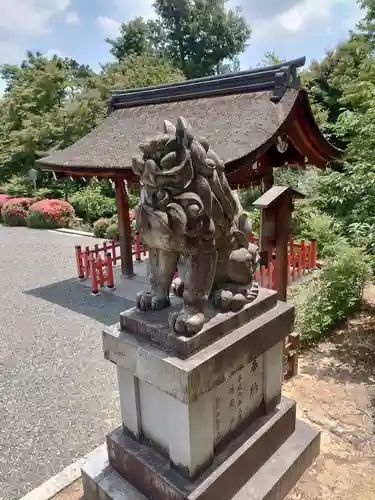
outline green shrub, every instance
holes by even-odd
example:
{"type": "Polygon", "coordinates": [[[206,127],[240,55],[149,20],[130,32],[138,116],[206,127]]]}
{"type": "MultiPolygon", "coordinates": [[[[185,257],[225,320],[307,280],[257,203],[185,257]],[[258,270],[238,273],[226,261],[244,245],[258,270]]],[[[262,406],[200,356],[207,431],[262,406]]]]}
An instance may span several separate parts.
{"type": "Polygon", "coordinates": [[[5,193],[13,197],[27,197],[33,195],[33,185],[28,177],[13,176],[5,183],[0,186],[0,192],[5,193]]]}
{"type": "Polygon", "coordinates": [[[102,218],[102,219],[97,220],[93,225],[93,232],[95,237],[100,238],[105,238],[107,234],[108,227],[110,226],[110,221],[111,220],[102,218]]]}
{"type": "Polygon", "coordinates": [[[329,331],[334,324],[343,319],[360,304],[365,283],[369,275],[369,267],[367,258],[360,249],[345,245],[335,257],[327,259],[324,268],[316,273],[312,280],[306,284],[300,284],[294,293],[294,301],[296,305],[296,329],[301,335],[303,344],[319,340],[329,331]]]}
{"type": "Polygon", "coordinates": [[[29,212],[27,216],[27,223],[28,227],[36,229],[54,229],[59,227],[59,224],[53,219],[52,219],[45,214],[38,212],[29,212]]]}
{"type": "Polygon", "coordinates": [[[255,201],[261,196],[261,189],[258,187],[254,188],[252,188],[242,189],[238,191],[238,195],[242,206],[245,210],[252,210],[253,208],[252,204],[255,201]]]}
{"type": "Polygon", "coordinates": [[[114,199],[109,197],[103,196],[100,189],[100,186],[87,186],[87,187],[75,193],[70,199],[70,201],[75,210],[77,216],[82,218],[86,221],[92,223],[101,218],[109,218],[116,213],[116,204],[114,199]]]}
{"type": "MultiPolygon", "coordinates": [[[[134,210],[130,210],[129,213],[129,217],[131,229],[132,232],[135,232],[137,229],[136,219],[135,215],[134,210]]],[[[110,224],[114,224],[118,225],[118,215],[116,214],[110,218],[110,224]]]]}
{"type": "Polygon", "coordinates": [[[253,209],[250,211],[246,211],[246,212],[250,219],[252,223],[252,231],[257,235],[261,234],[260,233],[260,210],[258,209],[253,209]]]}
{"type": "Polygon", "coordinates": [[[341,247],[348,244],[347,240],[342,235],[342,227],[334,218],[309,205],[307,201],[296,203],[296,208],[293,217],[293,234],[295,239],[317,240],[318,255],[322,258],[330,257],[334,256],[341,247]]]}
{"type": "Polygon", "coordinates": [[[63,199],[65,194],[64,189],[63,187],[56,185],[57,186],[47,187],[43,187],[34,192],[34,198],[38,201],[42,200],[43,199],[63,199]]]}
{"type": "Polygon", "coordinates": [[[119,238],[119,229],[117,224],[115,223],[113,223],[109,225],[106,233],[106,237],[111,240],[118,240],[119,238]]]}
{"type": "Polygon", "coordinates": [[[41,229],[51,229],[59,227],[68,227],[71,223],[75,216],[73,207],[68,203],[66,201],[53,199],[45,199],[36,202],[30,206],[27,222],[30,228],[41,229]]]}
{"type": "Polygon", "coordinates": [[[139,195],[137,192],[133,191],[129,191],[128,196],[129,209],[133,209],[138,205],[139,201],[139,195]]]}

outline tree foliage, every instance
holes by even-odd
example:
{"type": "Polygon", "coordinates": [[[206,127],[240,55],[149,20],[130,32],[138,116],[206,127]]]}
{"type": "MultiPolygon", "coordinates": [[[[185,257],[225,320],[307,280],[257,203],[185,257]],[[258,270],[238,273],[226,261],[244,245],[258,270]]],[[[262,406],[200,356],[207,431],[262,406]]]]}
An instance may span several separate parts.
{"type": "Polygon", "coordinates": [[[184,77],[182,73],[167,60],[148,55],[128,57],[120,63],[106,64],[99,74],[71,59],[65,59],[55,56],[50,59],[38,53],[28,53],[24,62],[19,66],[4,66],[1,70],[1,74],[6,83],[6,90],[1,100],[0,113],[0,181],[5,181],[15,175],[24,175],[33,166],[36,159],[52,150],[67,147],[85,135],[102,120],[106,113],[108,99],[112,89],[141,87],[153,84],[181,81],[184,77]]]}
{"type": "Polygon", "coordinates": [[[137,18],[126,24],[121,25],[119,38],[106,40],[111,46],[111,52],[118,61],[131,54],[156,54],[168,57],[177,67],[181,69],[187,78],[192,78],[232,71],[237,65],[236,57],[245,49],[246,43],[250,36],[250,29],[238,10],[226,9],[228,0],[155,0],[153,5],[157,16],[155,21],[146,21],[141,18],[137,18]]]}
{"type": "MultiPolygon", "coordinates": [[[[339,169],[328,169],[326,173],[320,176],[314,195],[313,203],[320,209],[341,221],[343,227],[347,235],[354,240],[358,240],[358,236],[367,231],[367,247],[375,245],[375,231],[371,230],[375,223],[375,162],[373,153],[375,146],[375,71],[374,34],[375,0],[361,0],[360,4],[364,11],[364,18],[358,25],[357,30],[350,32],[347,40],[341,43],[320,62],[314,61],[308,71],[303,72],[303,81],[309,92],[318,120],[330,139],[337,145],[345,149],[344,161],[339,169]]],[[[366,238],[361,238],[362,244],[366,238]]]]}

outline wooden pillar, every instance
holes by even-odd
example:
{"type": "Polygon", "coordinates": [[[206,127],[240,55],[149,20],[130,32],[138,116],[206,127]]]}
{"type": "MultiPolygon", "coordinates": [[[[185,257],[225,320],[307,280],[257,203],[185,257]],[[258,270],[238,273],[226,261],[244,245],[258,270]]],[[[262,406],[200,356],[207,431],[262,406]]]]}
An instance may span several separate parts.
{"type": "Polygon", "coordinates": [[[292,203],[290,196],[286,195],[280,202],[277,208],[276,215],[276,289],[279,296],[279,300],[286,301],[287,299],[287,294],[289,271],[289,262],[288,247],[290,236],[291,227],[292,203]]]}
{"type": "Polygon", "coordinates": [[[115,179],[115,193],[117,209],[119,230],[121,257],[121,272],[123,276],[128,278],[134,276],[132,249],[132,239],[130,222],[129,217],[129,209],[128,198],[123,179],[115,179]]]}
{"type": "Polygon", "coordinates": [[[274,184],[273,168],[268,166],[262,176],[262,193],[264,193],[271,189],[274,184]]]}

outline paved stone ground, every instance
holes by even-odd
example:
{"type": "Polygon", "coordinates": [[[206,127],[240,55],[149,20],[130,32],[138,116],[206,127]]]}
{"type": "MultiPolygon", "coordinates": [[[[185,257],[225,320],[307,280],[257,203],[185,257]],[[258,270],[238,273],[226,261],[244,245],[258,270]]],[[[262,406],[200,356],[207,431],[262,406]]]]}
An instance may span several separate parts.
{"type": "Polygon", "coordinates": [[[23,228],[8,228],[0,225],[0,443],[0,500],[13,500],[21,497],[103,442],[108,431],[118,424],[119,417],[115,374],[110,364],[102,359],[101,332],[103,326],[115,323],[120,312],[132,305],[121,297],[102,295],[95,297],[77,282],[74,254],[75,244],[93,244],[95,240],[49,231],[40,231],[23,228]]]}

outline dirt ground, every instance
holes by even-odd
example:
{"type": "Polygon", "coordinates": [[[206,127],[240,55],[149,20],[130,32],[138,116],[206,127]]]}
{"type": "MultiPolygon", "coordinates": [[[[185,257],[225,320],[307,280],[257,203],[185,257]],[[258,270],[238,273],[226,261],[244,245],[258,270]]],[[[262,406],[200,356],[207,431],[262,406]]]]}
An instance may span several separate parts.
{"type": "MultiPolygon", "coordinates": [[[[364,305],[361,311],[342,325],[338,326],[328,340],[300,356],[299,375],[285,383],[284,394],[297,401],[299,417],[322,430],[321,456],[289,495],[286,500],[357,500],[375,500],[375,310],[375,286],[371,285],[366,289],[364,305]]],[[[78,500],[82,494],[81,483],[78,481],[54,498],[54,500],[78,500]]]]}

